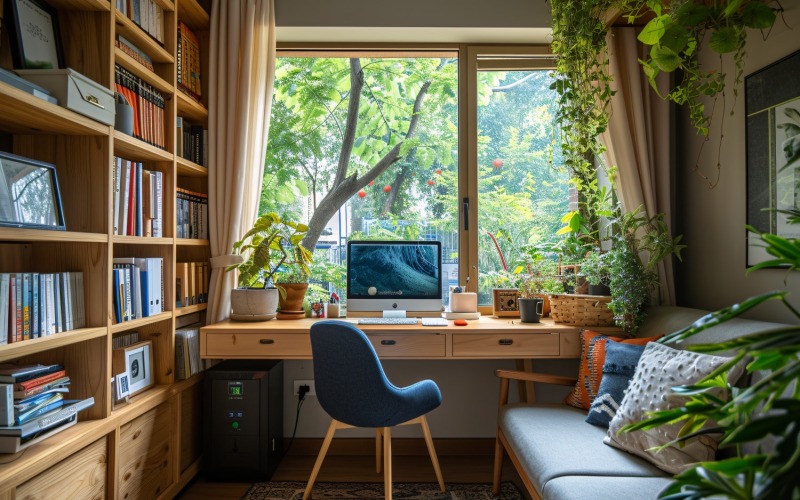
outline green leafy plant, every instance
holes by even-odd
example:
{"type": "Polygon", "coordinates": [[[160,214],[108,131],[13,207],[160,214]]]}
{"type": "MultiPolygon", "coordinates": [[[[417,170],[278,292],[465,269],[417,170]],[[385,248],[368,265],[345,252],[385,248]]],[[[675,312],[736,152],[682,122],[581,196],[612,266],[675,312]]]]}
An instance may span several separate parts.
{"type": "Polygon", "coordinates": [[[279,274],[284,277],[291,276],[304,276],[305,283],[310,272],[309,266],[313,260],[312,254],[300,244],[308,229],[306,225],[286,220],[273,211],[258,218],[251,229],[238,241],[233,244],[233,252],[242,257],[242,262],[227,267],[226,271],[239,270],[238,283],[241,288],[264,288],[273,286],[279,274]]]}
{"type": "MultiPolygon", "coordinates": [[[[622,431],[654,428],[664,424],[683,423],[678,439],[664,446],[677,446],[702,434],[715,433],[723,435],[719,447],[736,449],[736,457],[714,462],[703,462],[675,477],[674,482],[662,492],[661,497],[670,499],[723,498],[752,499],[800,498],[800,483],[797,479],[800,468],[800,363],[800,325],[793,325],[751,334],[719,343],[691,345],[688,349],[699,352],[731,355],[730,360],[695,385],[674,387],[672,392],[686,398],[683,406],[647,414],[647,419],[625,426],[622,431]],[[746,358],[750,360],[745,367],[748,373],[761,371],[760,377],[747,388],[730,387],[726,378],[732,367],[746,358]],[[770,436],[778,439],[773,450],[760,449],[755,454],[744,454],[742,445],[761,441],[770,436]],[[727,396],[719,397],[718,388],[727,388],[727,396]],[[706,429],[700,429],[707,423],[711,425],[706,429]]],[[[787,301],[787,291],[772,291],[749,299],[705,316],[686,328],[661,338],[662,343],[678,343],[706,329],[738,316],[767,301],[778,300],[800,321],[800,313],[787,301]]],[[[750,268],[748,272],[767,266],[788,265],[790,270],[800,269],[800,241],[748,229],[760,235],[771,260],[750,268]]]]}
{"type": "Polygon", "coordinates": [[[537,296],[546,294],[563,293],[563,283],[558,276],[558,267],[556,262],[541,255],[537,255],[533,258],[527,259],[524,265],[518,266],[512,273],[520,279],[517,286],[520,298],[533,298],[537,296]]]}
{"type": "Polygon", "coordinates": [[[589,284],[596,285],[609,285],[611,277],[611,266],[612,254],[598,249],[595,249],[587,253],[580,265],[580,273],[585,277],[589,284]]]}

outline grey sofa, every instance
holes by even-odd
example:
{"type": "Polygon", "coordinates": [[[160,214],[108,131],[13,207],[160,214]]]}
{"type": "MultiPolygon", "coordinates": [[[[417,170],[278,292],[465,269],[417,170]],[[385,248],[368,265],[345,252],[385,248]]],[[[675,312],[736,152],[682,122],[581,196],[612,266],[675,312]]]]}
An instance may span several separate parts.
{"type": "MultiPolygon", "coordinates": [[[[643,459],[602,443],[608,430],[585,423],[586,412],[563,404],[507,403],[509,380],[528,381],[574,386],[574,378],[526,372],[498,371],[501,382],[501,397],[499,411],[494,476],[495,492],[499,485],[504,452],[508,453],[531,496],[547,500],[590,499],[636,500],[657,498],[660,491],[671,482],[671,476],[643,459]]],[[[709,311],[677,307],[656,307],[651,309],[637,336],[645,337],[673,332],[694,322],[709,311]]],[[[704,331],[688,340],[684,344],[716,342],[780,326],[781,324],[741,319],[735,319],[704,331]]]]}

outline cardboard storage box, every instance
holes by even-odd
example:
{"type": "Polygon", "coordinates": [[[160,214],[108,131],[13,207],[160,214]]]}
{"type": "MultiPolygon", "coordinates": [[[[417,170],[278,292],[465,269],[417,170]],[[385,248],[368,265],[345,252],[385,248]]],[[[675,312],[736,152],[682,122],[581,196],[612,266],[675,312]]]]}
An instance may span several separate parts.
{"type": "Polygon", "coordinates": [[[115,118],[115,105],[113,92],[109,89],[73,70],[69,69],[15,70],[20,76],[50,91],[58,100],[61,106],[108,125],[113,125],[115,118]]]}

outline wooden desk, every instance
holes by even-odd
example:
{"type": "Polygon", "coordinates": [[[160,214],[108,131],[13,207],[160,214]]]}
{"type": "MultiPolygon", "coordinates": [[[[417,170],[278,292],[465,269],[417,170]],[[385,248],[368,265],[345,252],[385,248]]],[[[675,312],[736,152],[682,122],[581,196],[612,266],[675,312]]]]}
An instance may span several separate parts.
{"type": "MultiPolygon", "coordinates": [[[[353,323],[368,335],[380,358],[385,359],[515,359],[578,358],[580,354],[579,332],[586,327],[557,324],[546,318],[540,323],[521,323],[518,318],[503,318],[483,317],[462,327],[450,325],[446,327],[427,327],[419,325],[358,325],[356,318],[341,319],[353,323]]],[[[201,328],[200,337],[201,358],[226,359],[240,358],[253,359],[311,359],[309,328],[317,319],[273,320],[263,322],[236,322],[228,320],[201,328]]],[[[620,333],[618,327],[591,327],[592,330],[610,333],[620,333]]]]}

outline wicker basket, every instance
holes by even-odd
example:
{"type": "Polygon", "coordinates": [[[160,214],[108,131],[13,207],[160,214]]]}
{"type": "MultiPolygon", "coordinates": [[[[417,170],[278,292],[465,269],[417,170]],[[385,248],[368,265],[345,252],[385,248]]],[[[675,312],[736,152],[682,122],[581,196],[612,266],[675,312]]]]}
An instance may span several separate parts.
{"type": "Polygon", "coordinates": [[[550,295],[551,309],[551,316],[555,323],[563,323],[578,326],[613,326],[614,322],[613,313],[608,307],[608,303],[612,300],[611,296],[567,294],[550,295]]]}

